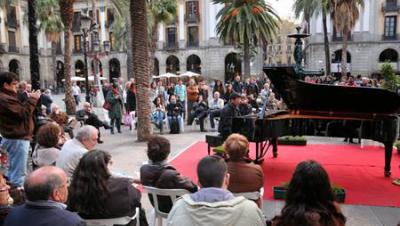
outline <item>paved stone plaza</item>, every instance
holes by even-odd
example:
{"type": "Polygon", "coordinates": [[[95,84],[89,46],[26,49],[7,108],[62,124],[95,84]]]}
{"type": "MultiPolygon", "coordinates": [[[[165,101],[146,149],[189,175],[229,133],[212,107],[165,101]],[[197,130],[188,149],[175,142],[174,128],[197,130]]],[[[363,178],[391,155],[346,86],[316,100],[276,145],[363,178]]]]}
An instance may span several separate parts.
{"type": "MultiPolygon", "coordinates": [[[[101,130],[104,143],[98,145],[98,148],[110,152],[113,158],[112,170],[124,174],[131,176],[135,178],[139,178],[139,170],[143,162],[147,160],[146,151],[146,144],[136,142],[136,130],[130,131],[128,127],[122,127],[122,134],[111,135],[109,131],[101,130]]],[[[354,205],[342,205],[342,209],[347,219],[347,225],[352,226],[396,226],[400,219],[400,208],[381,207],[354,205]]],[[[177,134],[171,135],[167,133],[163,135],[171,141],[171,150],[170,159],[174,158],[192,144],[198,141],[203,141],[206,133],[200,133],[198,126],[185,127],[185,132],[181,134],[177,134]]],[[[283,206],[283,201],[273,201],[269,200],[264,202],[263,212],[269,219],[278,214],[283,206]]],[[[342,139],[332,138],[308,137],[308,143],[342,143],[342,139]]],[[[151,210],[151,206],[148,200],[147,196],[142,196],[142,203],[148,214],[151,210]]],[[[55,96],[54,99],[62,106],[61,100],[62,96],[55,96]]],[[[103,117],[102,109],[96,108],[96,112],[98,112],[100,117],[103,117]]],[[[400,175],[396,175],[396,170],[393,171],[395,177],[400,177],[400,175]]],[[[373,141],[363,141],[369,143],[373,141]]],[[[206,156],[206,149],[204,153],[206,156]]]]}

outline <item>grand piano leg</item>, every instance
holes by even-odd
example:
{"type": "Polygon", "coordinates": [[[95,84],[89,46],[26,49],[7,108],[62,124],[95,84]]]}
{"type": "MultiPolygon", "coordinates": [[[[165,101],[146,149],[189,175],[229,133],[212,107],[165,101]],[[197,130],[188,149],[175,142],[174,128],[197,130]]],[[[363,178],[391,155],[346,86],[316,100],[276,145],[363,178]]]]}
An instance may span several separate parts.
{"type": "Polygon", "coordinates": [[[277,145],[278,141],[277,143],[278,138],[272,138],[270,141],[272,145],[273,157],[276,158],[277,158],[278,154],[278,149],[277,145]]]}
{"type": "Polygon", "coordinates": [[[393,146],[393,143],[385,143],[385,164],[384,173],[385,177],[389,177],[391,174],[391,162],[393,146]]]}

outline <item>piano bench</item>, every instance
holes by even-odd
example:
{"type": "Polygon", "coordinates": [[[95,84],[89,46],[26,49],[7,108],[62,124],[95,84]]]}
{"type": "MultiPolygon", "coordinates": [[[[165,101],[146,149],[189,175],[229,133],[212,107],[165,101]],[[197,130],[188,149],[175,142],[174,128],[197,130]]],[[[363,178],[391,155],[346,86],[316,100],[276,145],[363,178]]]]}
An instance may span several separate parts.
{"type": "Polygon", "coordinates": [[[224,142],[223,138],[221,137],[223,136],[215,135],[206,135],[206,142],[208,146],[207,152],[208,150],[208,155],[210,155],[211,151],[211,147],[216,147],[222,145],[224,142]]]}

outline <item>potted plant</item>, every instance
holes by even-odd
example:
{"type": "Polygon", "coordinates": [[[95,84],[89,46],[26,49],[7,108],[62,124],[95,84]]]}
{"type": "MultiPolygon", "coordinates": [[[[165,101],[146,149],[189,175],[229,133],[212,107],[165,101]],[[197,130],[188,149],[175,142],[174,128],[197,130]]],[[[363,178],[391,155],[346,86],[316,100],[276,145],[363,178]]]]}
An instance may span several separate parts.
{"type": "MultiPolygon", "coordinates": [[[[274,199],[284,199],[286,198],[286,194],[289,186],[289,183],[287,182],[282,182],[281,185],[273,187],[273,195],[274,199]]],[[[345,189],[343,187],[336,185],[332,185],[332,189],[335,195],[336,201],[340,203],[344,203],[346,195],[345,189]]]]}
{"type": "Polygon", "coordinates": [[[303,146],[307,144],[307,141],[305,137],[301,136],[286,136],[278,138],[278,144],[281,145],[296,145],[303,146]]]}

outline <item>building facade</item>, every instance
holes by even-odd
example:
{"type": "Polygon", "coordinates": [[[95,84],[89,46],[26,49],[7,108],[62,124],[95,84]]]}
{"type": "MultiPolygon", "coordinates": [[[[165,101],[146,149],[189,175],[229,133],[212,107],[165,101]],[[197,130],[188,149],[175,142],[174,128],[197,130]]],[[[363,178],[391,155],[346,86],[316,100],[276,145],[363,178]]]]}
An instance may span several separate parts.
{"type": "MultiPolygon", "coordinates": [[[[370,76],[378,72],[383,62],[390,62],[396,71],[400,71],[400,63],[399,59],[400,47],[400,25],[399,21],[400,13],[400,0],[364,0],[364,7],[360,9],[360,17],[351,33],[351,37],[349,41],[347,62],[350,73],[356,75],[370,76]]],[[[312,35],[308,40],[305,49],[305,60],[306,68],[315,69],[321,69],[325,67],[325,57],[323,38],[322,16],[320,14],[312,17],[309,26],[309,30],[312,35]]],[[[331,66],[332,73],[341,73],[341,59],[342,35],[336,31],[331,20],[328,15],[327,27],[330,44],[331,66]]]]}
{"type": "MultiPolygon", "coordinates": [[[[241,59],[240,50],[237,49],[230,45],[225,45],[217,38],[216,27],[217,23],[216,16],[219,11],[223,6],[213,4],[211,0],[178,0],[178,6],[177,15],[174,21],[169,24],[161,24],[159,28],[158,49],[156,54],[154,75],[170,72],[179,74],[188,71],[192,71],[200,74],[207,79],[218,79],[224,81],[230,81],[235,73],[242,73],[243,64],[241,59]]],[[[257,75],[262,72],[263,58],[262,53],[260,50],[257,55],[252,58],[251,67],[251,75],[257,75]]]]}
{"type": "MultiPolygon", "coordinates": [[[[20,80],[30,81],[29,58],[29,36],[28,25],[24,20],[25,12],[27,12],[27,0],[14,0],[10,5],[0,9],[0,69],[14,72],[19,75],[20,80]]],[[[90,36],[87,40],[88,46],[88,60],[89,76],[96,74],[108,80],[120,77],[127,78],[127,55],[125,50],[113,48],[113,44],[112,25],[115,19],[115,9],[106,1],[97,1],[96,9],[97,27],[97,39],[100,45],[100,51],[93,52],[91,48],[94,38],[90,36]],[[111,51],[107,53],[103,52],[104,43],[108,43],[111,47],[111,51]]],[[[60,40],[55,51],[56,55],[56,63],[55,71],[53,71],[52,50],[52,44],[47,40],[44,32],[40,31],[38,37],[40,69],[40,78],[42,87],[63,87],[63,81],[64,77],[63,68],[64,65],[63,60],[64,37],[62,32],[60,35],[60,40]]],[[[84,72],[83,40],[80,20],[82,15],[86,14],[93,16],[92,9],[93,7],[90,1],[76,0],[74,7],[73,36],[71,43],[73,49],[72,53],[71,70],[72,76],[84,77],[84,72]]]]}

